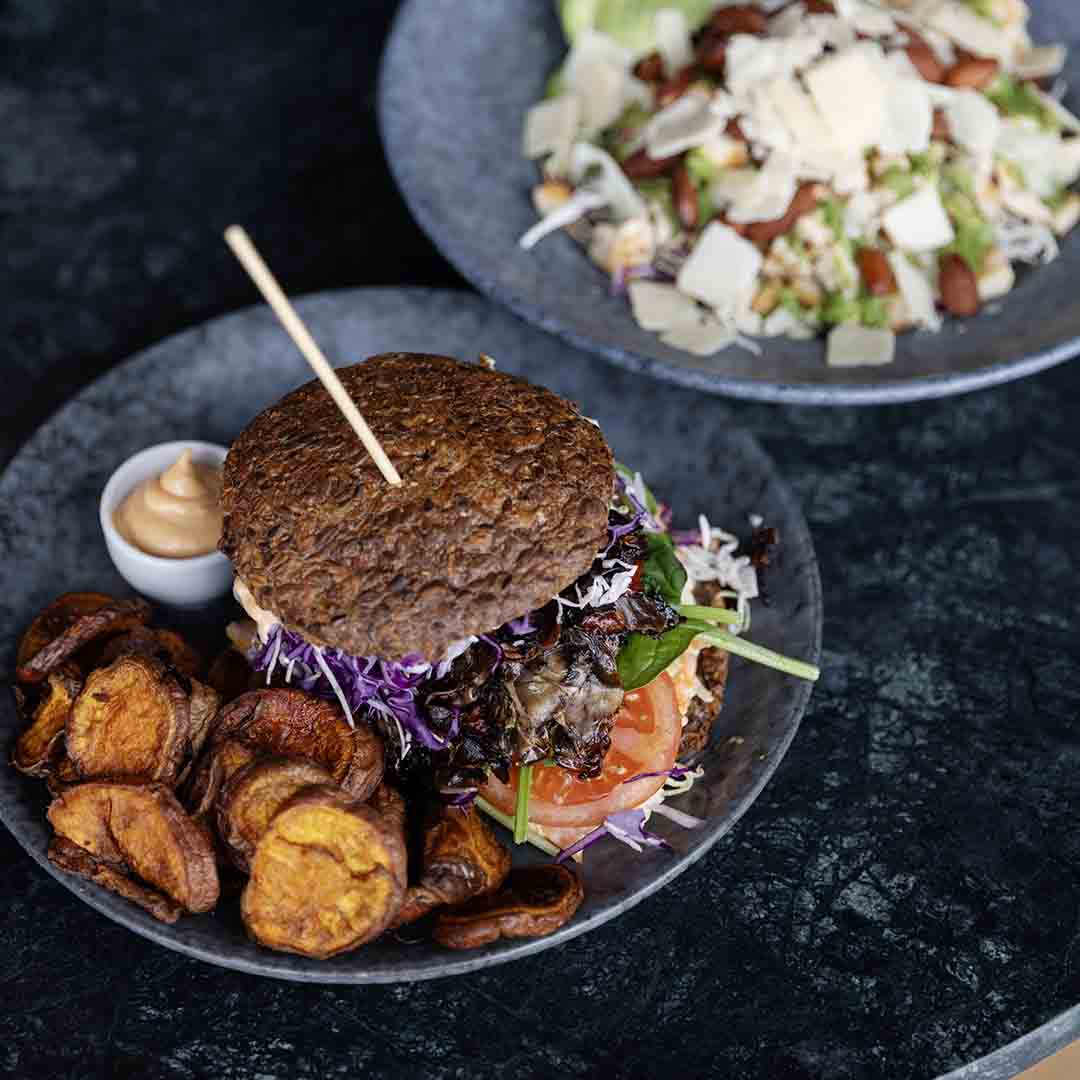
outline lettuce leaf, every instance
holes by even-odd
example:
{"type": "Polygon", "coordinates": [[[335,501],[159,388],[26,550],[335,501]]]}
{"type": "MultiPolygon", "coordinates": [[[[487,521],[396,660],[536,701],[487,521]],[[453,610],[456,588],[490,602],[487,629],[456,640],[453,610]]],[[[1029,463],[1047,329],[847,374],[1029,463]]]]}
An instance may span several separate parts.
{"type": "Polygon", "coordinates": [[[606,34],[637,53],[649,52],[655,47],[653,39],[653,20],[656,12],[663,8],[675,8],[683,12],[691,28],[696,29],[706,20],[716,5],[714,0],[556,0],[557,9],[567,40],[571,45],[584,30],[591,28],[606,34]]]}

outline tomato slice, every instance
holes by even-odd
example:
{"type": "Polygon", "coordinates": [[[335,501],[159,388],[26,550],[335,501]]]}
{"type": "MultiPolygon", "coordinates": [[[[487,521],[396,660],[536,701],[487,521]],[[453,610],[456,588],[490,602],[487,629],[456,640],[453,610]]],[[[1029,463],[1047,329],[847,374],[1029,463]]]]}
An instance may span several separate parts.
{"type": "MultiPolygon", "coordinates": [[[[529,805],[529,821],[546,827],[578,829],[598,826],[608,814],[638,806],[663,786],[665,776],[653,777],[627,784],[623,782],[636,774],[669,770],[675,763],[682,727],[674,686],[666,672],[642,689],[627,694],[613,726],[611,743],[600,777],[583,781],[564,767],[533,765],[529,805]]],[[[498,809],[509,815],[514,815],[518,770],[511,769],[510,783],[505,785],[492,775],[479,793],[498,809]]]]}

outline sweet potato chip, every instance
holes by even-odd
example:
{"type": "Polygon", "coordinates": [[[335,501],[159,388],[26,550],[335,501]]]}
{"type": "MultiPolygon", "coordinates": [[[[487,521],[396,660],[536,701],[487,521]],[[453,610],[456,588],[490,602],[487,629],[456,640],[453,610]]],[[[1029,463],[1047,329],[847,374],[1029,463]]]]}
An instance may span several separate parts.
{"type": "Polygon", "coordinates": [[[190,750],[191,721],[189,699],[177,677],[159,661],[143,655],[123,655],[106,668],[91,673],[70,712],[66,732],[67,753],[82,777],[123,776],[174,783],[180,774],[190,750]]]}
{"type": "Polygon", "coordinates": [[[442,911],[437,915],[433,932],[433,939],[446,947],[458,949],[476,948],[504,938],[539,937],[548,935],[569,921],[580,905],[584,896],[580,879],[567,867],[555,863],[512,870],[503,889],[493,895],[477,898],[459,907],[442,911]]]}
{"type": "Polygon", "coordinates": [[[74,764],[65,751],[58,755],[54,765],[52,765],[46,775],[46,784],[53,797],[58,795],[69,786],[81,782],[81,778],[74,764]]]}
{"type": "Polygon", "coordinates": [[[396,788],[384,780],[373,793],[368,801],[368,805],[379,813],[384,819],[404,836],[406,827],[406,802],[396,788]]]}
{"type": "Polygon", "coordinates": [[[228,739],[209,748],[197,762],[182,790],[182,803],[195,819],[202,820],[213,813],[217,798],[223,786],[234,773],[259,757],[258,751],[235,739],[228,739]]]}
{"type": "Polygon", "coordinates": [[[46,675],[94,641],[143,624],[150,618],[150,604],[139,598],[121,601],[99,593],[69,593],[60,597],[37,616],[20,642],[17,657],[17,678],[23,682],[33,683],[42,681],[46,675]]]}
{"type": "Polygon", "coordinates": [[[205,667],[202,657],[178,634],[170,630],[139,626],[108,641],[104,646],[95,666],[106,666],[121,655],[138,654],[154,657],[192,679],[200,678],[205,667]]]}
{"type": "Polygon", "coordinates": [[[52,772],[63,753],[63,739],[69,712],[81,688],[81,679],[77,668],[70,664],[48,674],[44,692],[33,714],[30,726],[21,734],[15,745],[11,761],[16,769],[29,775],[43,777],[52,772]]]}
{"type": "Polygon", "coordinates": [[[338,789],[318,788],[301,791],[277,813],[256,849],[250,878],[241,898],[241,913],[249,935],[270,948],[323,959],[351,950],[379,935],[392,920],[403,898],[405,883],[393,868],[404,865],[406,857],[401,839],[374,810],[355,802],[338,789]]]}
{"type": "Polygon", "coordinates": [[[214,854],[209,834],[186,814],[171,791],[163,783],[135,784],[106,781],[92,781],[68,788],[49,806],[48,818],[58,836],[81,848],[96,860],[137,879],[164,894],[186,911],[203,912],[214,908],[220,891],[214,854]]]}
{"type": "Polygon", "coordinates": [[[336,704],[299,691],[287,689],[268,689],[246,693],[221,710],[215,727],[214,741],[235,738],[267,755],[305,758],[323,766],[346,792],[361,801],[368,798],[381,780],[384,768],[384,749],[381,737],[366,723],[359,721],[353,730],[336,704]]]}
{"type": "Polygon", "coordinates": [[[54,837],[49,846],[47,854],[50,861],[63,870],[84,878],[119,895],[143,908],[160,921],[171,924],[177,921],[183,909],[169,898],[137,882],[115,867],[96,859],[87,852],[73,843],[61,837],[54,837]]]}
{"type": "Polygon", "coordinates": [[[257,845],[275,815],[293,796],[306,787],[333,785],[332,777],[325,769],[308,760],[278,757],[257,760],[240,769],[224,785],[217,800],[217,816],[218,834],[236,866],[247,873],[257,845]]]}
{"type": "Polygon", "coordinates": [[[419,882],[409,888],[395,924],[399,926],[414,921],[438,907],[461,904],[475,897],[487,896],[502,887],[510,871],[511,853],[497,838],[476,810],[444,806],[425,826],[421,876],[419,882]]]}

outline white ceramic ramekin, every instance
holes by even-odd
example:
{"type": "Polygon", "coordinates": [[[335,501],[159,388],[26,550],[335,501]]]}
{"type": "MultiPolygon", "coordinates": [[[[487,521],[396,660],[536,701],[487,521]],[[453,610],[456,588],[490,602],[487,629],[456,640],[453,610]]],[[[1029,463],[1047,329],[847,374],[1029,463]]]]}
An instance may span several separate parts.
{"type": "Polygon", "coordinates": [[[150,598],[171,606],[189,608],[203,605],[228,591],[233,583],[232,565],[226,556],[217,551],[195,557],[171,558],[147,554],[122,537],[113,523],[113,515],[128,494],[140,484],[167,469],[185,449],[190,449],[195,463],[222,466],[228,449],[216,444],[194,441],[175,441],[150,447],[139,452],[120,465],[111,476],[102,493],[99,510],[100,522],[110,556],[117,570],[136,591],[150,598]]]}

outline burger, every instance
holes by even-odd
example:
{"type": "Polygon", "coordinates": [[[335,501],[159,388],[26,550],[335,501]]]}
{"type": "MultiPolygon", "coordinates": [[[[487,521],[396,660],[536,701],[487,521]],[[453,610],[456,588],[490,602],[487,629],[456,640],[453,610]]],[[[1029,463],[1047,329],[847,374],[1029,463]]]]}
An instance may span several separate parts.
{"type": "Polygon", "coordinates": [[[704,519],[694,534],[672,534],[665,511],[637,476],[617,465],[597,425],[552,392],[494,369],[493,362],[466,363],[435,355],[390,352],[337,372],[403,479],[388,485],[323,386],[313,380],[261,413],[234,441],[224,466],[222,550],[234,563],[236,596],[258,631],[248,659],[268,680],[337,700],[352,724],[373,726],[385,740],[388,760],[400,783],[460,804],[473,802],[514,829],[516,838],[568,855],[606,834],[636,846],[661,843],[643,828],[652,811],[697,822],[663,804],[698,775],[686,762],[703,747],[722,696],[730,651],[798,675],[815,679],[816,669],[752,645],[739,634],[758,589],[756,565],[704,519]]]}

